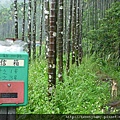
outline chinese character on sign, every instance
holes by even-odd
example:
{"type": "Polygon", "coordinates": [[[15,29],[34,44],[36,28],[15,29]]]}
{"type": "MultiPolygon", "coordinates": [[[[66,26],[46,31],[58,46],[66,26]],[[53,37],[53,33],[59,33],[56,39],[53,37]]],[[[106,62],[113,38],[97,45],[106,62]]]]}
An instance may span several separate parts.
{"type": "Polygon", "coordinates": [[[0,62],[0,66],[6,66],[6,60],[5,59],[1,59],[0,62]]]}
{"type": "Polygon", "coordinates": [[[14,60],[14,64],[13,62],[14,66],[19,66],[19,61],[18,60],[14,60]]]}

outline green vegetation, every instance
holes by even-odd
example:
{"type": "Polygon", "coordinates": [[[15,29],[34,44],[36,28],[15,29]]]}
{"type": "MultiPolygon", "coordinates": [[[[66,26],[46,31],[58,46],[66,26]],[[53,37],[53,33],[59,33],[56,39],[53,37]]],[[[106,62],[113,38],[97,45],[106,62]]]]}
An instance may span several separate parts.
{"type": "MultiPolygon", "coordinates": [[[[90,1],[88,0],[84,0],[80,3],[81,9],[81,17],[78,14],[77,8],[78,10],[77,4],[72,4],[72,3],[78,3],[75,1],[70,3],[71,0],[64,1],[69,4],[65,5],[65,4],[63,10],[64,17],[63,21],[64,27],[62,32],[60,32],[63,36],[63,42],[67,43],[66,40],[70,39],[71,45],[72,47],[73,41],[76,41],[75,45],[78,45],[76,40],[78,39],[77,32],[78,25],[77,20],[81,21],[79,24],[81,37],[79,43],[81,43],[83,48],[84,56],[82,64],[78,66],[74,64],[70,66],[70,73],[68,77],[65,66],[67,62],[66,57],[67,56],[63,56],[64,70],[63,83],[59,82],[57,72],[57,79],[56,87],[53,98],[49,102],[48,93],[48,61],[44,59],[46,53],[45,53],[48,48],[44,45],[46,43],[45,38],[51,38],[46,35],[47,31],[46,24],[47,19],[45,11],[48,15],[49,10],[46,11],[47,0],[39,0],[37,6],[34,6],[34,0],[32,3],[31,12],[32,10],[31,22],[33,25],[33,18],[34,8],[37,7],[36,19],[37,29],[36,38],[37,42],[39,39],[43,40],[42,52],[40,57],[38,50],[35,54],[41,58],[31,62],[29,66],[29,102],[27,106],[17,108],[17,114],[80,114],[102,114],[102,107],[112,101],[119,100],[120,94],[119,90],[120,80],[119,82],[120,76],[120,2],[114,1],[113,4],[108,0],[104,0],[99,3],[95,0],[90,1]],[[118,84],[118,95],[115,100],[111,98],[111,88],[110,79],[108,81],[104,81],[103,78],[105,76],[115,80],[118,84]],[[70,31],[69,30],[70,26],[76,28],[70,31]],[[71,37],[69,39],[68,34],[71,33],[71,37]],[[72,5],[72,12],[70,8],[71,3],[72,5]],[[70,18],[69,17],[70,12],[72,13],[70,18]],[[68,18],[73,19],[69,21],[68,18]],[[76,16],[75,21],[73,18],[76,16]],[[76,18],[80,17],[80,19],[76,18]],[[45,2],[46,1],[46,6],[45,2]]],[[[12,3],[9,8],[4,8],[0,10],[0,15],[2,19],[0,21],[0,25],[2,29],[0,31],[0,35],[2,40],[9,36],[10,37],[14,37],[14,7],[12,3]]],[[[19,38],[22,35],[23,3],[18,3],[19,32],[19,38]]],[[[26,39],[28,35],[27,27],[29,22],[28,21],[28,3],[26,3],[26,20],[25,29],[26,39]]],[[[30,48],[31,52],[31,56],[35,55],[33,52],[34,50],[30,48]]],[[[34,30],[32,25],[31,34],[33,38],[33,32],[34,30]]],[[[68,46],[64,44],[65,54],[67,50],[65,46],[68,46]]],[[[71,49],[71,56],[72,58],[73,48],[69,48],[71,49]]],[[[78,53],[74,57],[78,58],[78,53]]],[[[108,107],[104,109],[108,112],[108,107]]],[[[51,26],[48,24],[49,28],[51,26]]],[[[60,27],[58,23],[58,28],[60,27]]],[[[62,39],[58,39],[61,41],[62,39]]],[[[77,46],[73,47],[77,48],[77,46]]],[[[57,71],[59,71],[57,67],[57,71]]],[[[76,48],[77,53],[78,52],[76,48]]]]}
{"type": "Polygon", "coordinates": [[[99,22],[99,28],[97,29],[92,30],[92,29],[88,32],[87,36],[83,39],[89,41],[89,50],[91,50],[91,52],[95,52],[97,54],[97,58],[98,56],[100,57],[107,61],[111,61],[114,65],[119,66],[120,52],[120,26],[119,28],[120,24],[120,2],[116,2],[112,4],[110,8],[105,11],[105,17],[100,19],[99,22]]]}
{"type": "Polygon", "coordinates": [[[96,59],[92,57],[88,59],[84,56],[83,62],[78,68],[74,65],[72,65],[70,70],[70,74],[68,77],[65,72],[64,75],[64,83],[61,83],[57,82],[55,93],[55,94],[51,102],[49,102],[47,94],[48,84],[47,77],[47,61],[41,59],[37,61],[30,64],[29,71],[29,103],[27,106],[21,107],[17,109],[17,113],[22,114],[24,113],[29,114],[102,114],[101,106],[105,105],[111,98],[110,92],[111,90],[110,86],[110,82],[104,82],[96,76],[96,72],[101,71],[110,77],[114,79],[119,80],[120,78],[119,71],[114,68],[111,66],[105,63],[101,60],[96,59]]]}

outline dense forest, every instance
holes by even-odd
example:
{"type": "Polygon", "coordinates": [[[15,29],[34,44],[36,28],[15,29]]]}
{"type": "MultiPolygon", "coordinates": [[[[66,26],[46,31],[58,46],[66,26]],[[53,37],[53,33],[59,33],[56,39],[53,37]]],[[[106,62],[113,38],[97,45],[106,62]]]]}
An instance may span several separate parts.
{"type": "Polygon", "coordinates": [[[20,114],[26,113],[27,114],[95,114],[101,114],[120,113],[120,99],[119,101],[120,94],[119,90],[120,82],[120,0],[21,0],[21,2],[14,0],[12,4],[8,7],[3,6],[0,10],[0,36],[1,40],[5,40],[7,38],[11,38],[20,39],[27,42],[28,46],[27,51],[29,55],[29,104],[26,106],[17,108],[17,112],[20,114]],[[117,96],[113,95],[111,96],[112,93],[111,90],[115,91],[117,90],[117,96]],[[117,84],[117,89],[116,86],[112,89],[114,84],[113,81],[117,84]]]}

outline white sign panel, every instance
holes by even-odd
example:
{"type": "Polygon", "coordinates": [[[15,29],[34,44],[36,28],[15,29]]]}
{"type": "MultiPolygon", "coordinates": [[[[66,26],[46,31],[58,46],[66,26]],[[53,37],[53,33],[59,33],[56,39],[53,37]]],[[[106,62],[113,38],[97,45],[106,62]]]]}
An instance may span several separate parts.
{"type": "Polygon", "coordinates": [[[24,66],[24,60],[20,60],[8,59],[0,59],[0,66],[24,66]]]}

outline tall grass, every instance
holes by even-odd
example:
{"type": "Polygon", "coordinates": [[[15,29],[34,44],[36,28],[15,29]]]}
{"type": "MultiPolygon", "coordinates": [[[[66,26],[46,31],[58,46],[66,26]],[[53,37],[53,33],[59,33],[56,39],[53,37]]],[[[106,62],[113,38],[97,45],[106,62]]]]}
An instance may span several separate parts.
{"type": "Polygon", "coordinates": [[[47,61],[43,59],[41,59],[31,63],[29,67],[29,102],[27,106],[17,108],[17,113],[22,114],[73,114],[102,114],[101,106],[107,103],[110,99],[110,84],[107,82],[103,82],[98,79],[96,75],[96,72],[100,70],[109,74],[111,77],[120,78],[119,71],[116,70],[110,66],[106,64],[105,65],[99,60],[97,60],[93,57],[92,57],[88,59],[85,56],[83,59],[83,63],[78,67],[75,65],[71,65],[70,70],[70,74],[68,77],[64,71],[64,83],[60,83],[57,78],[57,81],[55,93],[55,94],[52,99],[49,103],[47,91],[48,87],[47,65],[47,61]]]}

